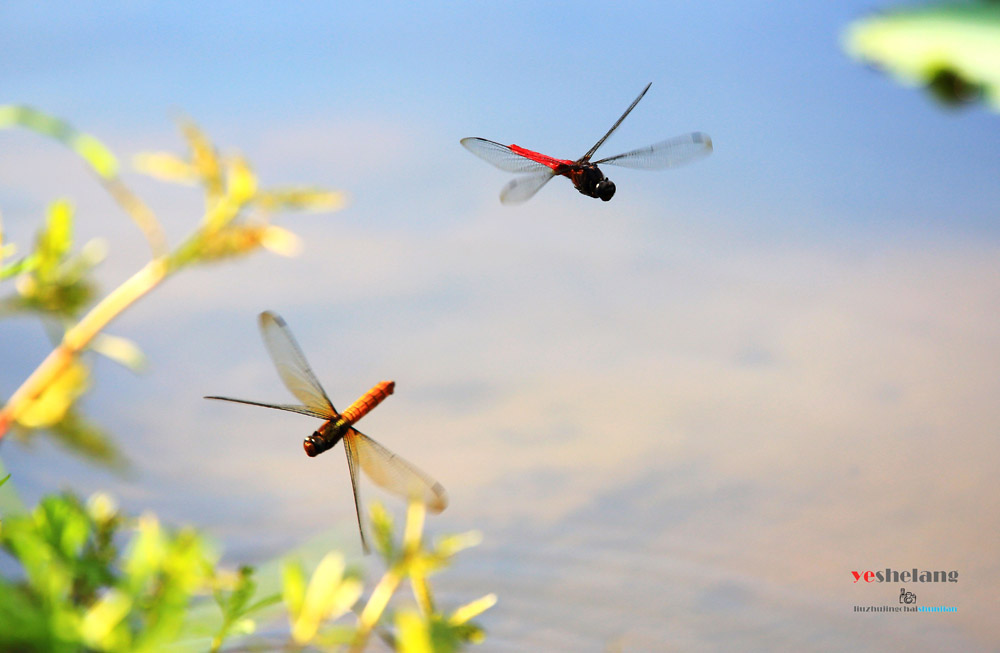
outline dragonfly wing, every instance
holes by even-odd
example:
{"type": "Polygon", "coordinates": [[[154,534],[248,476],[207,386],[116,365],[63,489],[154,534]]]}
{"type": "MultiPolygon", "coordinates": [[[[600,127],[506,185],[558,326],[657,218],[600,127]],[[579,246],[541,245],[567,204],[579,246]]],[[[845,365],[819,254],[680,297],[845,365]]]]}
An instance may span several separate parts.
{"type": "Polygon", "coordinates": [[[708,135],[700,132],[693,132],[621,154],[603,159],[594,163],[599,165],[605,163],[628,168],[653,170],[672,167],[687,163],[700,157],[710,154],[713,150],[712,140],[708,135]]]}
{"type": "Polygon", "coordinates": [[[508,146],[485,139],[473,137],[461,139],[461,144],[472,153],[502,170],[514,173],[524,173],[548,170],[548,166],[532,160],[515,152],[508,146]]]}
{"type": "Polygon", "coordinates": [[[535,194],[555,176],[555,171],[542,165],[542,169],[537,172],[515,178],[505,185],[500,194],[501,203],[509,205],[525,202],[535,194]]]}
{"type": "Polygon", "coordinates": [[[363,549],[366,555],[370,552],[367,542],[361,516],[359,492],[358,479],[359,455],[355,445],[357,439],[350,437],[345,437],[343,440],[349,468],[353,492],[360,535],[363,549]]]}
{"type": "Polygon", "coordinates": [[[358,462],[367,475],[374,483],[387,490],[408,499],[416,498],[424,502],[430,512],[439,513],[447,506],[447,494],[441,485],[419,469],[365,435],[352,428],[344,438],[346,445],[356,451],[358,462]]]}
{"type": "Polygon", "coordinates": [[[321,419],[329,419],[330,415],[328,411],[321,412],[305,406],[291,405],[281,405],[217,396],[206,396],[205,399],[219,400],[258,406],[297,413],[321,419]]]}
{"type": "Polygon", "coordinates": [[[305,357],[284,320],[273,312],[267,311],[260,314],[259,319],[260,330],[269,353],[283,383],[306,407],[328,418],[336,414],[332,404],[307,362],[305,357]]]}
{"type": "Polygon", "coordinates": [[[627,116],[635,107],[643,97],[651,86],[651,81],[625,111],[612,127],[608,131],[579,161],[582,162],[588,162],[590,158],[622,123],[627,116]]]}

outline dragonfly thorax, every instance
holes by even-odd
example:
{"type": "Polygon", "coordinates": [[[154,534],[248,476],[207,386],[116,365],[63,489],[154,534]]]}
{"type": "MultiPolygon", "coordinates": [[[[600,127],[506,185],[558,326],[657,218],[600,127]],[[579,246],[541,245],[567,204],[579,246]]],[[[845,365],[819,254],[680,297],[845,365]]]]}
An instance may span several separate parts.
{"type": "Polygon", "coordinates": [[[303,445],[304,449],[308,456],[314,457],[334,447],[343,437],[351,424],[339,416],[338,418],[327,422],[311,435],[304,439],[303,445]]]}
{"type": "Polygon", "coordinates": [[[574,185],[580,193],[604,201],[609,201],[615,193],[616,189],[615,184],[604,175],[595,164],[585,164],[574,170],[570,171],[569,175],[574,185]]]}

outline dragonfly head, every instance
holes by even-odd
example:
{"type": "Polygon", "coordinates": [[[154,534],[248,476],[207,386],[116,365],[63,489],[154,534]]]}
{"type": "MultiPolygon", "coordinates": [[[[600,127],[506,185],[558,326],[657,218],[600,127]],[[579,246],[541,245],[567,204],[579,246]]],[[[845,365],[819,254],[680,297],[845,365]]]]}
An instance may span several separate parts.
{"type": "Polygon", "coordinates": [[[314,457],[331,448],[326,439],[317,431],[311,435],[304,439],[303,446],[306,453],[309,457],[314,457]]]}
{"type": "Polygon", "coordinates": [[[609,201],[614,196],[616,189],[615,184],[610,180],[605,177],[605,178],[598,182],[595,189],[596,197],[599,197],[603,201],[609,201]]]}

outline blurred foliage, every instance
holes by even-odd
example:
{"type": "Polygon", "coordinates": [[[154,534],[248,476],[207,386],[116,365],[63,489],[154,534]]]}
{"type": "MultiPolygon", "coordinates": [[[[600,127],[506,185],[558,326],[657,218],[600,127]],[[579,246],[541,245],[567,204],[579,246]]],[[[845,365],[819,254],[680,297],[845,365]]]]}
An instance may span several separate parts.
{"type": "Polygon", "coordinates": [[[982,99],[994,111],[1000,111],[1000,4],[993,2],[966,2],[902,9],[858,20],[849,26],[843,37],[844,48],[853,57],[887,71],[903,84],[924,87],[939,101],[950,106],[967,104],[982,99]]]}
{"type": "Polygon", "coordinates": [[[392,521],[381,507],[374,508],[373,520],[387,570],[362,607],[363,584],[357,571],[347,568],[341,553],[326,554],[310,576],[299,561],[286,558],[281,567],[282,592],[259,597],[254,569],[244,566],[233,572],[217,568],[218,556],[202,536],[190,529],[166,530],[152,514],[133,519],[123,516],[108,495],[97,494],[85,504],[70,493],[47,497],[29,514],[6,516],[0,524],[0,545],[19,565],[14,578],[0,577],[0,649],[22,651],[130,651],[251,649],[274,645],[270,639],[257,635],[259,625],[288,620],[285,647],[363,651],[373,631],[397,651],[458,651],[468,642],[483,641],[483,630],[469,621],[496,603],[491,594],[446,614],[435,609],[426,576],[446,566],[454,554],[478,540],[474,535],[444,537],[430,547],[422,543],[423,505],[410,504],[402,542],[394,541],[392,521]],[[416,600],[415,606],[386,610],[389,599],[408,578],[416,600]],[[210,614],[201,609],[214,604],[210,614]]]}
{"type": "MultiPolygon", "coordinates": [[[[0,516],[0,548],[14,560],[0,577],[0,651],[191,651],[274,648],[271,639],[259,634],[258,624],[287,623],[286,648],[363,650],[373,634],[400,651],[454,651],[483,639],[483,630],[471,621],[497,601],[491,594],[446,613],[436,607],[428,577],[448,565],[453,555],[478,541],[477,534],[443,537],[431,546],[422,541],[424,505],[410,504],[402,538],[396,541],[389,513],[377,506],[373,511],[374,538],[387,570],[364,601],[362,576],[337,553],[327,554],[310,574],[298,560],[286,558],[269,594],[251,566],[229,571],[218,567],[218,554],[202,535],[191,529],[167,530],[152,514],[133,519],[123,516],[108,496],[98,494],[85,504],[70,493],[45,497],[32,512],[10,509],[21,504],[9,485],[1,493],[8,512],[0,516]],[[413,590],[414,604],[390,607],[390,602],[406,580],[413,590]]],[[[22,440],[44,430],[71,450],[108,465],[122,465],[122,458],[101,429],[78,413],[78,401],[92,385],[91,369],[83,355],[89,349],[136,370],[145,360],[135,343],[102,332],[112,319],[176,271],[192,265],[236,257],[264,247],[286,255],[298,250],[297,236],[270,223],[272,213],[290,210],[333,210],[343,205],[343,194],[305,187],[262,190],[250,165],[239,155],[222,155],[189,119],[179,121],[188,149],[186,157],[163,152],[138,155],[136,167],[165,181],[199,185],[205,194],[205,212],[193,232],[174,249],[168,249],[156,216],[121,182],[117,158],[94,137],[78,132],[65,122],[26,107],[0,105],[0,128],[22,127],[58,140],[78,154],[146,237],[153,255],[149,263],[100,300],[92,274],[105,255],[99,240],[75,249],[73,205],[65,199],[51,203],[31,250],[21,256],[14,245],[6,242],[0,220],[0,282],[13,281],[14,292],[0,300],[0,316],[23,312],[41,317],[57,345],[0,410],[0,438],[12,425],[22,440]]]]}
{"type": "Polygon", "coordinates": [[[13,292],[0,299],[0,317],[19,313],[36,315],[43,320],[56,348],[0,410],[0,438],[13,425],[20,440],[27,440],[43,430],[72,451],[103,465],[120,466],[125,463],[108,434],[73,408],[92,385],[89,363],[81,356],[88,349],[137,371],[146,364],[140,348],[129,340],[101,332],[112,319],[171,274],[190,265],[213,262],[248,254],[262,247],[290,256],[300,248],[296,235],[269,222],[274,212],[294,210],[329,211],[343,206],[344,194],[302,186],[263,190],[248,162],[238,155],[222,155],[194,123],[182,118],[179,126],[189,149],[185,156],[162,152],[137,155],[135,164],[142,171],[168,182],[201,185],[205,196],[205,213],[188,238],[170,251],[155,215],[119,178],[119,161],[98,139],[78,131],[64,121],[24,106],[0,106],[0,128],[21,127],[58,140],[80,156],[115,200],[146,236],[153,254],[151,262],[100,301],[93,271],[105,257],[106,244],[96,239],[76,249],[74,239],[75,210],[66,198],[51,202],[31,250],[21,256],[16,245],[5,242],[0,220],[0,282],[13,281],[13,292]]]}

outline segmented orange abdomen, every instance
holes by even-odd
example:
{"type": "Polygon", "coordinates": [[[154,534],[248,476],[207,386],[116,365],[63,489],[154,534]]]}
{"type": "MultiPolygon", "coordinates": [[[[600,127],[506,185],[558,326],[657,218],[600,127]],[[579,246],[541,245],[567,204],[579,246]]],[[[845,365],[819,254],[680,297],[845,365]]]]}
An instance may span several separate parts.
{"type": "Polygon", "coordinates": [[[341,417],[352,424],[358,421],[381,402],[394,391],[394,381],[384,381],[377,384],[364,395],[357,400],[341,413],[341,417]]]}

